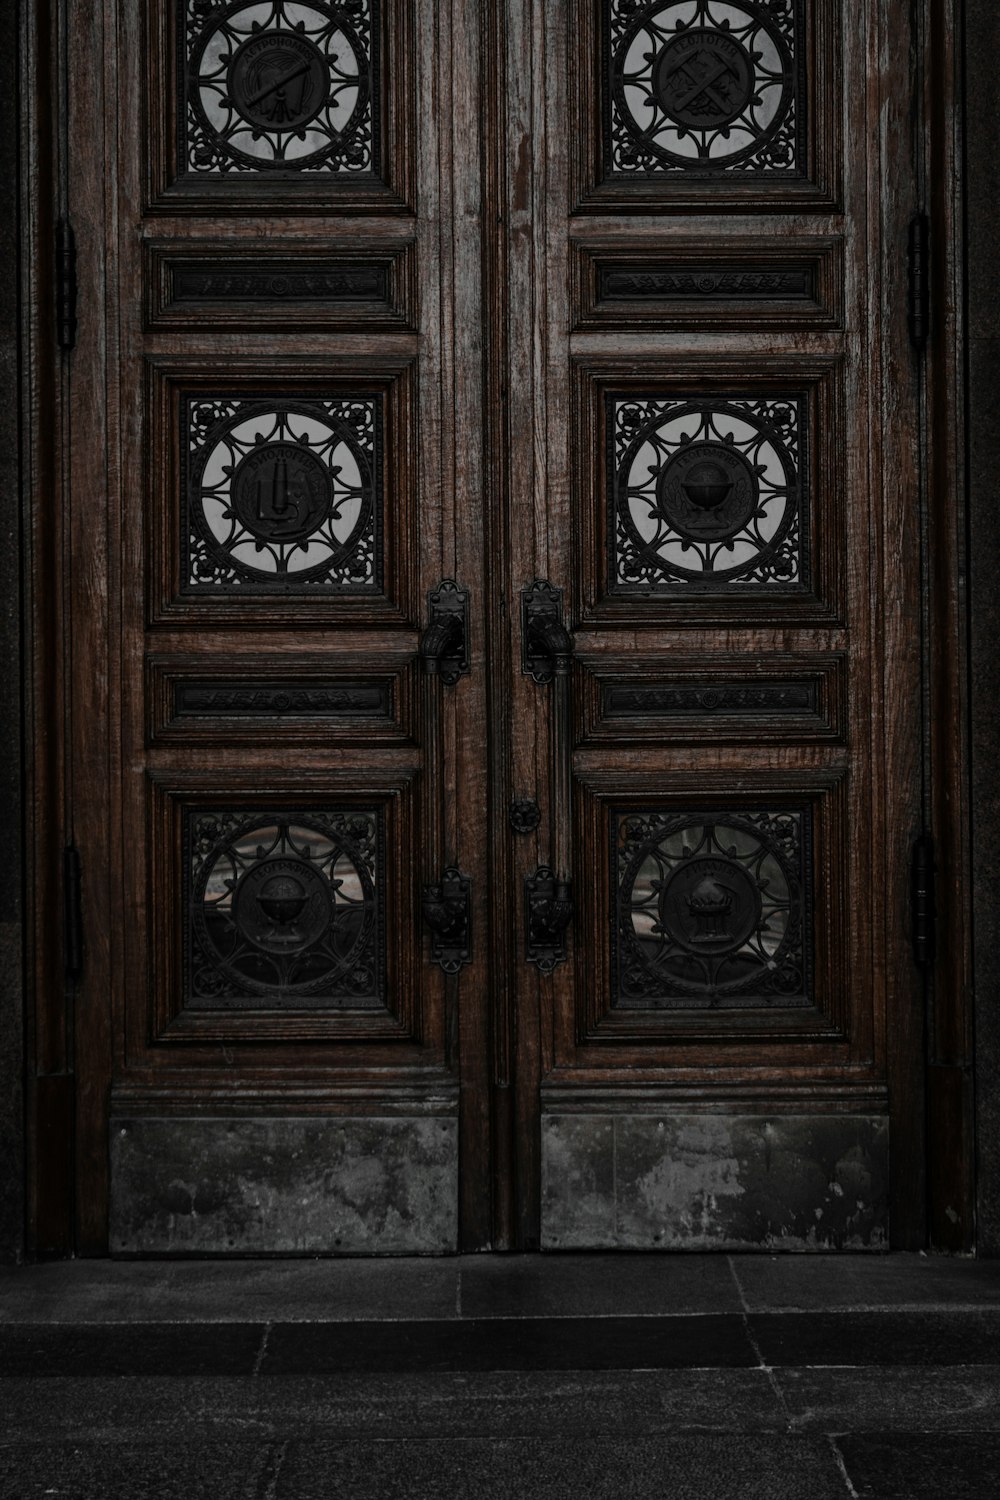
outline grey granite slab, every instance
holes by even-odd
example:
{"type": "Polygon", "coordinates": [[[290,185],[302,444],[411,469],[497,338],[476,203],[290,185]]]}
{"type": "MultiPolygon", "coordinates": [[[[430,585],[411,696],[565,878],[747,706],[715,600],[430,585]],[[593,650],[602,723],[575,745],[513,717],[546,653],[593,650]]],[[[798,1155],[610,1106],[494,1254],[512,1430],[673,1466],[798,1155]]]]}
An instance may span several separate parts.
{"type": "Polygon", "coordinates": [[[131,1442],[127,1445],[94,1441],[7,1443],[0,1445],[0,1500],[123,1500],[229,1500],[264,1500],[275,1464],[271,1446],[236,1436],[226,1440],[131,1442]]]}
{"type": "Polygon", "coordinates": [[[747,1319],[748,1329],[767,1366],[871,1366],[996,1364],[1000,1350],[1000,1309],[987,1311],[912,1312],[880,1311],[857,1313],[827,1312],[750,1314],[747,1319]]]}
{"type": "Polygon", "coordinates": [[[380,1319],[400,1317],[440,1319],[458,1315],[458,1270],[455,1258],[364,1258],[326,1257],[311,1259],[104,1261],[54,1262],[0,1270],[0,1323],[62,1321],[85,1323],[134,1319],[158,1322],[249,1322],[380,1319]]]}
{"type": "Polygon", "coordinates": [[[604,1254],[570,1255],[554,1254],[467,1258],[461,1264],[461,1308],[464,1316],[498,1317],[628,1315],[740,1311],[742,1303],[725,1256],[668,1257],[604,1254]]]}
{"type": "Polygon", "coordinates": [[[258,1372],[264,1377],[356,1371],[625,1370],[700,1367],[744,1368],[758,1363],[741,1316],[708,1314],[697,1316],[599,1318],[465,1319],[438,1323],[418,1322],[301,1324],[276,1325],[270,1329],[258,1372]]]}
{"type": "Polygon", "coordinates": [[[897,1253],[876,1257],[868,1255],[809,1256],[730,1256],[731,1266],[749,1311],[806,1310],[985,1307],[1000,1306],[1000,1261],[985,1262],[942,1256],[897,1253]]]}
{"type": "Polygon", "coordinates": [[[1000,1484],[1000,1433],[925,1434],[912,1432],[904,1435],[847,1434],[836,1440],[858,1500],[995,1500],[1000,1484]]]}
{"type": "Polygon", "coordinates": [[[836,1432],[1000,1431],[1000,1364],[974,1366],[884,1367],[839,1369],[823,1368],[777,1368],[772,1373],[794,1429],[836,1432]]]}
{"type": "Polygon", "coordinates": [[[289,1443],[278,1474],[275,1500],[330,1500],[333,1475],[337,1494],[360,1500],[521,1500],[652,1500],[708,1500],[845,1500],[845,1485],[825,1439],[766,1435],[713,1436],[481,1440],[426,1442],[403,1440],[395,1443],[343,1442],[289,1443]]]}
{"type": "Polygon", "coordinates": [[[455,1250],[457,1235],[457,1122],[454,1117],[406,1117],[158,1118],[114,1119],[111,1130],[111,1207],[110,1246],[113,1253],[174,1254],[442,1254],[455,1250]]]}
{"type": "Polygon", "coordinates": [[[163,1375],[179,1378],[201,1375],[253,1374],[266,1331],[259,1325],[148,1324],[111,1324],[69,1325],[48,1323],[42,1325],[8,1324],[0,1326],[0,1376],[112,1376],[163,1375]]]}
{"type": "Polygon", "coordinates": [[[784,1431],[788,1420],[766,1371],[756,1368],[736,1370],[675,1370],[607,1372],[502,1372],[347,1374],[265,1380],[249,1377],[21,1378],[0,1380],[0,1402],[8,1441],[46,1437],[88,1441],[238,1432],[263,1438],[378,1435],[388,1439],[403,1436],[549,1436],[559,1433],[595,1434],[784,1431]]]}
{"type": "Polygon", "coordinates": [[[542,1121],[542,1244],[545,1249],[713,1250],[772,1249],[817,1250],[885,1250],[888,1242],[888,1128],[885,1119],[867,1116],[675,1114],[607,1115],[546,1114],[542,1121]]]}

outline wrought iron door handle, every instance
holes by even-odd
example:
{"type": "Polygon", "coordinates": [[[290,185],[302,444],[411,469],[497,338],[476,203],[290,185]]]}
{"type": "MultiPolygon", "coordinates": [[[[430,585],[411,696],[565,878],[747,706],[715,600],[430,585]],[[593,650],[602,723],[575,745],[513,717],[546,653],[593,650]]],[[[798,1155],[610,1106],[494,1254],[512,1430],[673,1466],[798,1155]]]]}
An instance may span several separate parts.
{"type": "Polygon", "coordinates": [[[428,623],[421,636],[419,650],[427,681],[424,740],[426,759],[426,773],[430,788],[426,844],[431,859],[421,897],[422,917],[431,934],[430,956],[447,974],[454,974],[471,961],[471,880],[445,858],[443,829],[442,696],[444,686],[453,686],[469,669],[468,628],[468,591],[448,578],[428,594],[428,623]]]}
{"type": "Polygon", "coordinates": [[[429,622],[421,636],[419,651],[427,675],[438,675],[446,685],[454,685],[458,678],[469,671],[468,646],[468,621],[467,617],[468,591],[462,588],[452,579],[446,579],[428,594],[429,622]]]}
{"type": "Polygon", "coordinates": [[[553,864],[540,866],[525,881],[526,958],[548,974],[566,958],[566,934],[574,913],[571,880],[571,673],[573,638],[562,617],[562,591],[544,580],[536,579],[522,591],[522,671],[541,684],[551,684],[553,697],[550,724],[552,780],[550,842],[553,864]]]}

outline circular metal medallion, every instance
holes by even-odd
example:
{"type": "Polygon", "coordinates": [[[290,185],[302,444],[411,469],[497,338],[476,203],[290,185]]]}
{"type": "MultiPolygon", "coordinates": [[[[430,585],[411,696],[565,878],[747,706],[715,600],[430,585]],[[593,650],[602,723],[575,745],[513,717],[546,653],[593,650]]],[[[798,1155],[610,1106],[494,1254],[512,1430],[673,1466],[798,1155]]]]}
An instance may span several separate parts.
{"type": "Polygon", "coordinates": [[[679,124],[696,129],[723,127],[739,116],[750,102],[754,86],[754,70],[751,58],[739,42],[717,30],[697,29],[678,34],[662,48],[653,66],[652,88],[666,115],[679,124]]]}
{"type": "Polygon", "coordinates": [[[677,452],[662,469],[657,480],[657,501],[660,512],[680,536],[702,541],[719,541],[731,538],[743,529],[754,514],[758,499],[758,487],[752,469],[741,454],[723,445],[703,442],[691,444],[677,452]]]}
{"type": "Polygon", "coordinates": [[[237,466],[232,483],[232,503],[237,516],[251,534],[263,540],[284,542],[300,540],[315,532],[327,517],[333,502],[333,491],[328,472],[319,458],[297,444],[280,442],[268,444],[248,454],[237,466]]]}
{"type": "Polygon", "coordinates": [[[736,952],[751,936],[761,919],[761,904],[759,892],[751,876],[739,865],[723,858],[696,857],[677,866],[665,884],[660,899],[660,924],[666,934],[690,952],[710,956],[736,952]]]}
{"type": "Polygon", "coordinates": [[[280,857],[261,861],[245,873],[234,892],[233,919],[241,934],[258,948],[269,954],[288,955],[302,952],[321,938],[330,925],[333,912],[329,882],[305,861],[280,857]]]}
{"type": "Polygon", "coordinates": [[[229,96],[242,117],[260,130],[297,131],[315,118],[326,101],[329,78],[329,67],[320,49],[308,38],[281,31],[268,31],[246,41],[236,52],[229,67],[227,81],[229,96]]]}

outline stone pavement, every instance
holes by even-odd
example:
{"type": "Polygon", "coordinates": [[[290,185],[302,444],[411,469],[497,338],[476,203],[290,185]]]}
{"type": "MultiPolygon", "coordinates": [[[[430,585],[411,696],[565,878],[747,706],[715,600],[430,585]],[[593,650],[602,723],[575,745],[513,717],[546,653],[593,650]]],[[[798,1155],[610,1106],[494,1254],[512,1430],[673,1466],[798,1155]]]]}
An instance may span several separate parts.
{"type": "Polygon", "coordinates": [[[632,1497],[793,1500],[1000,1498],[1000,1263],[915,1256],[601,1255],[386,1260],[70,1262],[0,1270],[0,1497],[77,1500],[330,1500],[500,1500],[628,1500],[632,1497]]]}

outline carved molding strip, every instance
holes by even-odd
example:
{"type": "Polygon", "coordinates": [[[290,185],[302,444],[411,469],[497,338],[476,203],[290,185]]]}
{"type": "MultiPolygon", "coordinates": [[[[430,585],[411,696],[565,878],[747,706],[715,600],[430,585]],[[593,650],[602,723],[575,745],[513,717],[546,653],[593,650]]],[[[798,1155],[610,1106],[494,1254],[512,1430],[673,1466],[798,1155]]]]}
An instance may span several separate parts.
{"type": "Polygon", "coordinates": [[[324,683],[287,681],[279,683],[259,681],[193,681],[174,683],[174,714],[179,717],[257,716],[276,715],[388,718],[392,713],[390,683],[332,682],[324,683]]]}
{"type": "Polygon", "coordinates": [[[837,237],[779,240],[750,236],[733,236],[713,246],[685,239],[672,244],[668,253],[656,242],[575,241],[571,265],[574,326],[582,328],[635,329],[714,326],[769,330],[843,326],[843,244],[837,237]]]}
{"type": "Polygon", "coordinates": [[[663,685],[605,684],[603,692],[603,712],[610,717],[622,717],[637,714],[730,715],[818,713],[817,682],[762,683],[761,685],[705,682],[673,686],[663,685]]]}
{"type": "Polygon", "coordinates": [[[281,327],[366,328],[376,325],[400,328],[415,327],[417,298],[415,246],[411,240],[391,245],[358,239],[342,249],[330,244],[303,245],[301,241],[277,239],[252,248],[238,240],[162,238],[144,245],[144,268],[148,327],[224,328],[245,329],[248,319],[281,327]]]}
{"type": "Polygon", "coordinates": [[[628,266],[613,263],[599,267],[598,274],[598,300],[628,301],[640,299],[734,299],[747,300],[790,299],[807,300],[813,297],[814,268],[806,264],[778,268],[764,264],[731,267],[675,269],[653,263],[628,266]]]}
{"type": "Polygon", "coordinates": [[[282,300],[362,300],[385,301],[388,296],[388,269],[386,265],[365,266],[360,264],[326,268],[315,267],[307,270],[283,269],[276,263],[263,262],[257,265],[237,267],[223,262],[205,262],[202,266],[180,263],[171,267],[171,301],[179,303],[206,300],[282,300]]]}

